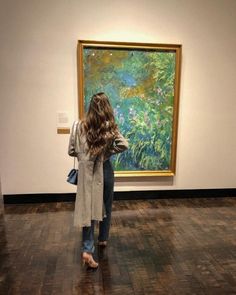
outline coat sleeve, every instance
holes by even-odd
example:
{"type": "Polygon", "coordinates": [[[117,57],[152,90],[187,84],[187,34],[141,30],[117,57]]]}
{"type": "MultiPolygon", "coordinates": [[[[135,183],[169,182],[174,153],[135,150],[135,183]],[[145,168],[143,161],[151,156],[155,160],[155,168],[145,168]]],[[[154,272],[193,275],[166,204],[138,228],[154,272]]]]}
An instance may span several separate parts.
{"type": "Polygon", "coordinates": [[[115,137],[112,145],[111,146],[107,151],[104,158],[106,159],[110,157],[112,155],[123,152],[124,151],[127,149],[128,149],[128,142],[123,136],[120,132],[119,132],[117,136],[115,137]]]}
{"type": "Polygon", "coordinates": [[[73,124],[72,129],[71,127],[71,132],[69,140],[68,153],[69,156],[73,157],[77,157],[78,153],[78,145],[77,140],[78,140],[77,136],[78,138],[77,129],[78,125],[78,121],[75,121],[73,124]]]}

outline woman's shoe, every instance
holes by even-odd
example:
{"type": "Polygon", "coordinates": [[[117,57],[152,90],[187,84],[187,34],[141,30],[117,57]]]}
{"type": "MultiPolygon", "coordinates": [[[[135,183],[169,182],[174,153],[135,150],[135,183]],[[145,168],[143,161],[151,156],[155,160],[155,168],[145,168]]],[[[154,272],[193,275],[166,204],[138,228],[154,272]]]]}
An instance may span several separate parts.
{"type": "Polygon", "coordinates": [[[82,259],[82,264],[83,266],[87,265],[88,268],[97,269],[98,267],[98,263],[96,262],[95,261],[93,258],[92,254],[85,252],[83,252],[81,256],[83,257],[81,257],[82,259]]]}
{"type": "Polygon", "coordinates": [[[107,241],[98,241],[98,246],[106,247],[107,245],[107,241]]]}

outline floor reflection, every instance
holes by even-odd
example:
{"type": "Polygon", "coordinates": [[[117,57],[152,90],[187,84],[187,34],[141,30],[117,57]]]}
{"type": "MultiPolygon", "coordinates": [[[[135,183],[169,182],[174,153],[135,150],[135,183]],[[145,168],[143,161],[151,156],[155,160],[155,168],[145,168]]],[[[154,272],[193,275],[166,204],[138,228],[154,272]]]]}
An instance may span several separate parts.
{"type": "Polygon", "coordinates": [[[3,202],[0,202],[0,294],[8,294],[8,292],[13,284],[13,279],[14,275],[11,263],[10,262],[10,256],[8,251],[8,247],[5,229],[4,210],[3,202]]]}
{"type": "MultiPolygon", "coordinates": [[[[96,248],[94,255],[95,260],[99,262],[99,268],[95,271],[87,271],[81,267],[81,231],[73,227],[74,202],[14,205],[5,205],[0,212],[0,294],[66,294],[118,294],[176,294],[176,290],[181,294],[234,294],[236,282],[235,256],[236,202],[235,198],[205,199],[190,200],[154,200],[114,201],[113,212],[109,243],[106,248],[96,248]]],[[[97,240],[98,226],[95,226],[95,241],[97,240]]]]}

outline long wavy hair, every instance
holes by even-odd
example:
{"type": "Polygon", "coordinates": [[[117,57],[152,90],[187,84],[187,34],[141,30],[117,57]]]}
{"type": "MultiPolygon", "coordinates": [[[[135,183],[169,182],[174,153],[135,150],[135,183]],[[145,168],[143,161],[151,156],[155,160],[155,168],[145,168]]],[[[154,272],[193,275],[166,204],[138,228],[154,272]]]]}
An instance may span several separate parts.
{"type": "Polygon", "coordinates": [[[92,96],[86,116],[82,121],[82,132],[84,132],[86,136],[86,139],[89,150],[87,151],[93,156],[97,156],[101,154],[106,151],[107,147],[112,144],[114,137],[118,132],[118,127],[115,122],[114,113],[111,105],[108,98],[104,92],[100,92],[92,96]]]}

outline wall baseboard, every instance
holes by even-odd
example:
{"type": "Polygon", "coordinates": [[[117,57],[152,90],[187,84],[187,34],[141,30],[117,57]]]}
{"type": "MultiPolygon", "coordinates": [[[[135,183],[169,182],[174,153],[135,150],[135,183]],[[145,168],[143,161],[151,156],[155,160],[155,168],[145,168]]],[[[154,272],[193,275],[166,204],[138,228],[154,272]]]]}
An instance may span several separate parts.
{"type": "MultiPolygon", "coordinates": [[[[149,199],[177,198],[198,198],[205,197],[203,198],[220,197],[236,197],[236,188],[225,188],[221,189],[203,189],[169,190],[141,191],[134,191],[114,192],[114,200],[126,200],[149,199]]],[[[3,195],[4,204],[13,204],[36,203],[59,202],[75,202],[76,193],[38,193],[36,194],[7,194],[3,195]]]]}

